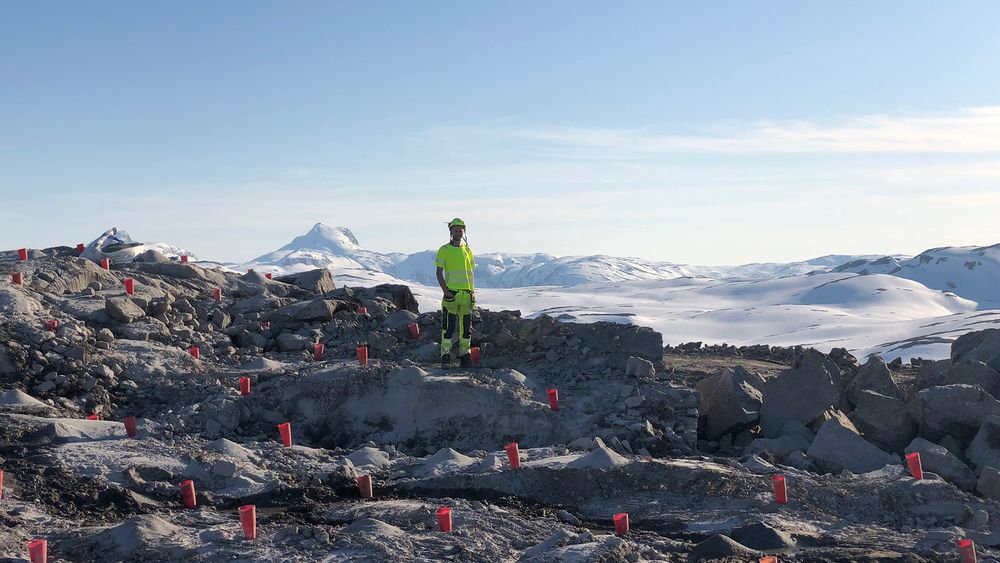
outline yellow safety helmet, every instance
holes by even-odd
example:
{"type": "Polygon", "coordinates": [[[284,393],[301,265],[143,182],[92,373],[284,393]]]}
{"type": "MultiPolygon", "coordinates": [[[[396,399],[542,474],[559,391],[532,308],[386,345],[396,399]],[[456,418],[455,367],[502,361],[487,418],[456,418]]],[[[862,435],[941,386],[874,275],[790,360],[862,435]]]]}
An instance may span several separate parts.
{"type": "Polygon", "coordinates": [[[458,218],[453,218],[448,224],[449,229],[455,226],[459,226],[464,227],[466,226],[464,221],[462,219],[458,218]]]}

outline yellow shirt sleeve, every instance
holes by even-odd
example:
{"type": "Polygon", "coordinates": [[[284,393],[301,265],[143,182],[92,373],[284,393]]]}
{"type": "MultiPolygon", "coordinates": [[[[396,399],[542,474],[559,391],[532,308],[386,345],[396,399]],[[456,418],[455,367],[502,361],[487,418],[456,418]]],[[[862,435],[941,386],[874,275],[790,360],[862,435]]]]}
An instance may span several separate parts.
{"type": "Polygon", "coordinates": [[[445,261],[444,247],[442,247],[438,250],[435,261],[435,266],[438,268],[445,268],[445,264],[446,260],[445,261]]]}

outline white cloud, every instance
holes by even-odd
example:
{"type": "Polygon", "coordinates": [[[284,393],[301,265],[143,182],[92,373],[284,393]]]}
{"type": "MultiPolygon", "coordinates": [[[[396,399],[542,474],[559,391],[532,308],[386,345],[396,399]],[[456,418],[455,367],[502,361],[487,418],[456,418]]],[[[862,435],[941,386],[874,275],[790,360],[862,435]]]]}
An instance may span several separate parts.
{"type": "Polygon", "coordinates": [[[941,163],[915,164],[904,166],[879,166],[872,169],[868,175],[879,180],[898,184],[915,185],[935,184],[945,186],[953,185],[959,182],[967,183],[986,182],[996,185],[1000,178],[1000,160],[978,160],[970,161],[941,163]]]}
{"type": "Polygon", "coordinates": [[[478,143],[496,143],[522,153],[553,157],[600,159],[645,159],[677,153],[703,152],[707,153],[786,154],[821,153],[1000,153],[1000,105],[965,109],[943,114],[907,116],[873,115],[849,118],[833,123],[765,120],[720,126],[701,134],[660,133],[648,130],[566,127],[441,127],[427,131],[425,141],[464,147],[478,143]]]}
{"type": "MultiPolygon", "coordinates": [[[[974,209],[981,212],[990,213],[989,209],[1000,209],[1000,192],[960,192],[958,193],[924,194],[907,196],[906,202],[910,207],[928,210],[940,210],[944,208],[965,209],[974,209]]],[[[899,204],[899,198],[885,195],[869,195],[862,198],[862,203],[890,207],[899,204]]]]}

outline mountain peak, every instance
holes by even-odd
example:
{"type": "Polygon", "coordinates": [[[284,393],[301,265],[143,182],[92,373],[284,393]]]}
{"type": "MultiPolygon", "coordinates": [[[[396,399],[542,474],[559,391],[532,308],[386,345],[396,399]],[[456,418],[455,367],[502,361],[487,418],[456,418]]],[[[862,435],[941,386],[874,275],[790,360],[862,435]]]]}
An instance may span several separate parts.
{"type": "Polygon", "coordinates": [[[309,232],[294,239],[287,245],[281,248],[282,251],[306,250],[325,250],[337,254],[348,254],[363,250],[355,235],[347,227],[331,227],[321,223],[316,223],[309,232]]]}

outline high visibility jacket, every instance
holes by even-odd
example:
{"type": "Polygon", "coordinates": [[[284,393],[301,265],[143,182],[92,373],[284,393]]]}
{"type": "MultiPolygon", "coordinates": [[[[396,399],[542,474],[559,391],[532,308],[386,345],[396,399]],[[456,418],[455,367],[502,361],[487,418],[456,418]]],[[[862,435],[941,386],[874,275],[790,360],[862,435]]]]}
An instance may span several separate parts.
{"type": "Polygon", "coordinates": [[[467,245],[455,246],[450,243],[441,246],[436,255],[435,266],[443,269],[446,284],[449,289],[456,290],[474,290],[474,275],[473,271],[476,266],[472,251],[467,245]]]}

